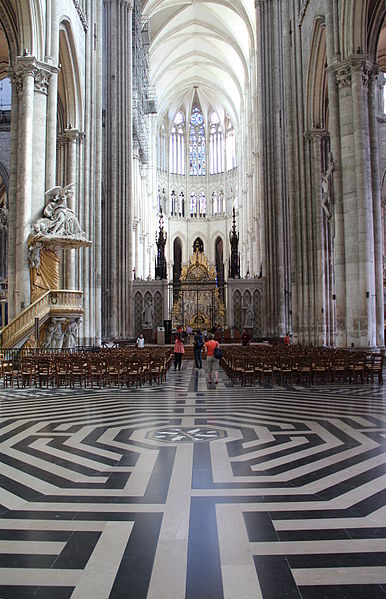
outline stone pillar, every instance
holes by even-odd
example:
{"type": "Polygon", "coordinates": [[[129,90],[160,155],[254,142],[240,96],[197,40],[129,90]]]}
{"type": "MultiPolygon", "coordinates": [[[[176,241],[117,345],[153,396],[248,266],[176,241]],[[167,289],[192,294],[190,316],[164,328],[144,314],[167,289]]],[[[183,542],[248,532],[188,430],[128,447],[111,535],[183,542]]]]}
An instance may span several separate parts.
{"type": "Polygon", "coordinates": [[[18,89],[20,82],[13,69],[9,69],[9,73],[12,85],[11,129],[10,150],[10,167],[9,190],[9,209],[8,232],[8,313],[9,321],[15,318],[20,309],[20,304],[17,293],[16,280],[16,263],[17,233],[16,235],[17,219],[16,215],[17,209],[17,196],[18,174],[17,170],[18,162],[18,140],[19,106],[19,98],[18,89]]]}
{"type": "Polygon", "coordinates": [[[376,328],[374,252],[373,205],[373,191],[371,183],[368,92],[370,66],[363,56],[356,55],[340,63],[335,69],[339,93],[342,148],[341,154],[342,168],[345,254],[347,341],[348,347],[373,347],[376,343],[376,328]]]}
{"type": "Polygon", "coordinates": [[[56,166],[57,142],[57,107],[58,85],[58,75],[59,71],[58,67],[59,59],[59,22],[57,12],[57,2],[47,1],[46,22],[46,62],[52,64],[52,73],[48,90],[47,109],[47,119],[46,166],[46,179],[45,183],[46,189],[50,189],[57,184],[56,166]]]}
{"type": "Polygon", "coordinates": [[[106,295],[105,316],[106,335],[114,337],[128,337],[131,332],[131,298],[133,259],[132,254],[132,237],[133,175],[132,156],[133,152],[132,93],[132,18],[133,0],[105,0],[106,46],[106,165],[105,177],[106,205],[104,217],[106,225],[104,236],[105,247],[104,262],[106,295]]]}
{"type": "Polygon", "coordinates": [[[326,46],[328,66],[327,70],[329,103],[329,120],[330,148],[335,164],[333,183],[334,205],[334,273],[335,287],[332,287],[330,299],[333,303],[335,312],[334,330],[332,332],[332,340],[340,347],[346,347],[347,343],[346,318],[346,274],[345,251],[345,237],[343,195],[341,133],[339,87],[336,78],[336,69],[339,69],[339,40],[336,33],[337,27],[337,19],[334,0],[326,0],[326,46]]]}
{"type": "Polygon", "coordinates": [[[326,345],[327,341],[326,335],[327,331],[328,291],[328,273],[326,273],[326,268],[328,264],[327,248],[325,242],[328,235],[330,226],[328,217],[322,208],[321,185],[321,172],[323,168],[323,157],[324,153],[323,140],[326,135],[325,129],[311,129],[306,136],[306,140],[309,144],[309,151],[310,155],[312,179],[311,184],[311,189],[314,237],[314,250],[315,254],[313,257],[315,268],[314,277],[314,300],[315,304],[314,309],[315,318],[311,324],[311,338],[316,345],[326,345]]]}
{"type": "Polygon", "coordinates": [[[370,75],[369,84],[369,117],[370,139],[371,167],[372,181],[373,203],[374,243],[375,271],[376,316],[376,344],[379,348],[384,346],[384,299],[383,276],[383,247],[382,224],[381,187],[381,179],[379,161],[380,152],[379,143],[379,126],[377,118],[378,114],[379,86],[379,71],[378,67],[374,67],[370,75]]]}
{"type": "MultiPolygon", "coordinates": [[[[75,193],[70,197],[69,206],[77,215],[78,211],[74,201],[79,200],[79,185],[78,176],[79,154],[79,146],[83,141],[85,136],[84,133],[75,128],[70,127],[64,130],[64,137],[67,143],[67,171],[65,180],[66,184],[75,183],[75,193]]],[[[66,257],[65,287],[68,289],[76,289],[75,274],[75,250],[66,250],[66,257]]]]}

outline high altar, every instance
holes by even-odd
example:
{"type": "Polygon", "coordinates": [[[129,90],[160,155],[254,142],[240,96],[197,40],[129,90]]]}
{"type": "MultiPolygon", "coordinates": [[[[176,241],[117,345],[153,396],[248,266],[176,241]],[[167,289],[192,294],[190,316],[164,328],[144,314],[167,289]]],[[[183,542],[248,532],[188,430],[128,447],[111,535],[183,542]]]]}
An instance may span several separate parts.
{"type": "Polygon", "coordinates": [[[224,290],[218,288],[217,283],[216,269],[214,265],[209,264],[208,260],[204,253],[196,250],[190,258],[190,262],[182,267],[179,286],[174,288],[173,297],[173,328],[181,324],[185,330],[189,325],[194,329],[210,329],[215,324],[223,328],[225,324],[224,290]]]}

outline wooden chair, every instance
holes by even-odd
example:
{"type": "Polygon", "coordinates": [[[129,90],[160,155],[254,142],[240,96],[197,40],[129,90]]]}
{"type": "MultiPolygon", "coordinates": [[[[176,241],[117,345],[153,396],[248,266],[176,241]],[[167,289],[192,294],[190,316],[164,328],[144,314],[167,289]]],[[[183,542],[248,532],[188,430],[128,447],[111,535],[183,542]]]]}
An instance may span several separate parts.
{"type": "Polygon", "coordinates": [[[42,357],[39,356],[37,360],[36,367],[36,378],[37,384],[41,387],[45,384],[47,388],[52,384],[54,373],[52,367],[52,363],[50,357],[46,356],[42,357]]]}
{"type": "Polygon", "coordinates": [[[18,386],[26,387],[26,385],[31,386],[32,382],[36,385],[37,368],[36,367],[36,359],[32,356],[23,356],[19,363],[18,372],[18,386]]]}
{"type": "Polygon", "coordinates": [[[15,369],[13,360],[4,359],[1,364],[1,375],[3,382],[3,387],[13,386],[14,379],[17,375],[17,371],[15,369]]]}
{"type": "Polygon", "coordinates": [[[376,354],[372,354],[370,370],[369,376],[372,383],[374,383],[374,378],[377,376],[379,385],[383,385],[383,358],[382,354],[376,354]]]}
{"type": "Polygon", "coordinates": [[[79,382],[80,387],[83,387],[83,384],[88,385],[89,363],[86,357],[80,355],[72,354],[69,360],[69,375],[70,387],[75,387],[75,383],[79,382]]]}
{"type": "Polygon", "coordinates": [[[63,384],[66,387],[71,384],[71,365],[69,359],[65,356],[56,356],[53,361],[55,386],[59,387],[63,384]]]}

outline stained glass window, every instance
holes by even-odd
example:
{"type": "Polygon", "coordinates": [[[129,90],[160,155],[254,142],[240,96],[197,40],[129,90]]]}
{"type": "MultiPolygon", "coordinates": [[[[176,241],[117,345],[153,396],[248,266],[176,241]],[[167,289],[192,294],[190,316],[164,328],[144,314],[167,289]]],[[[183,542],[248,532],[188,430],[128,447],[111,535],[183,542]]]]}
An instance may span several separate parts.
{"type": "Polygon", "coordinates": [[[206,150],[205,131],[204,118],[199,108],[195,107],[192,112],[190,120],[189,139],[190,172],[190,175],[206,176],[206,150]]]}
{"type": "Polygon", "coordinates": [[[209,148],[210,162],[210,174],[216,174],[224,172],[224,153],[223,132],[218,115],[213,111],[210,116],[210,129],[209,142],[210,150],[209,148]]]}
{"type": "Polygon", "coordinates": [[[178,111],[175,117],[173,125],[171,129],[170,137],[169,156],[169,166],[171,174],[185,175],[185,149],[184,121],[184,116],[182,112],[178,111]]]}

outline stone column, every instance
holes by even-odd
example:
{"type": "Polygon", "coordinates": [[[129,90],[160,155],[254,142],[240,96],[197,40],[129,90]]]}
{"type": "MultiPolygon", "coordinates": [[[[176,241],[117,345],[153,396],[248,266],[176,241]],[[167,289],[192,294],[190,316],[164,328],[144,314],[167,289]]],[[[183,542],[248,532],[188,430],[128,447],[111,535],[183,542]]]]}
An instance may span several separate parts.
{"type": "Polygon", "coordinates": [[[327,135],[324,129],[313,129],[307,132],[306,139],[309,144],[312,177],[311,186],[313,210],[314,248],[315,255],[313,256],[315,272],[314,273],[314,312],[315,316],[314,321],[311,325],[311,338],[316,345],[326,345],[326,330],[328,302],[328,280],[326,277],[326,266],[328,263],[327,249],[324,243],[325,236],[323,235],[326,231],[328,237],[329,220],[322,208],[321,187],[321,172],[323,168],[323,138],[327,135]]]}
{"type": "Polygon", "coordinates": [[[375,303],[374,246],[373,213],[373,193],[371,181],[368,104],[368,83],[370,66],[362,55],[356,55],[338,65],[335,70],[339,92],[339,97],[342,138],[341,147],[344,226],[347,334],[347,345],[353,347],[370,347],[376,344],[375,323],[376,316],[375,303]]]}
{"type": "Polygon", "coordinates": [[[383,247],[382,224],[381,189],[381,179],[379,161],[380,152],[379,143],[379,126],[377,118],[378,114],[379,84],[379,71],[378,67],[374,67],[370,75],[369,84],[369,117],[370,139],[371,167],[372,181],[373,203],[374,243],[375,273],[376,315],[376,343],[378,347],[384,347],[384,299],[383,276],[383,247]]]}
{"type": "Polygon", "coordinates": [[[18,158],[19,99],[18,88],[21,82],[15,73],[14,69],[10,69],[9,73],[12,85],[11,129],[10,150],[10,167],[9,190],[9,210],[8,233],[8,313],[9,321],[13,319],[17,314],[20,304],[17,296],[16,277],[16,259],[17,237],[16,233],[17,221],[16,212],[17,212],[18,158]]]}
{"type": "Polygon", "coordinates": [[[48,90],[47,109],[47,116],[46,167],[46,179],[45,184],[47,190],[57,185],[56,170],[56,163],[57,123],[58,82],[59,44],[59,22],[57,12],[57,3],[50,0],[46,2],[47,9],[46,12],[46,53],[45,62],[52,64],[52,73],[48,90]]]}
{"type": "MultiPolygon", "coordinates": [[[[75,211],[75,214],[79,214],[75,203],[79,198],[79,183],[78,176],[79,154],[79,147],[81,143],[83,143],[85,137],[84,133],[75,128],[70,127],[64,130],[64,136],[67,142],[67,171],[65,180],[66,184],[75,183],[75,192],[71,197],[69,208],[75,211]]],[[[65,285],[67,289],[76,289],[75,274],[75,250],[66,250],[66,261],[67,267],[65,275],[65,285]]]]}
{"type": "Polygon", "coordinates": [[[334,205],[334,274],[335,286],[331,290],[330,300],[335,304],[335,319],[332,334],[332,340],[340,347],[346,347],[347,343],[346,316],[346,279],[345,246],[344,211],[343,202],[342,161],[339,86],[336,77],[336,71],[339,67],[339,40],[337,36],[337,19],[334,0],[326,0],[326,49],[328,66],[327,70],[329,103],[329,120],[330,148],[335,164],[333,183],[334,205]]]}
{"type": "Polygon", "coordinates": [[[18,150],[18,178],[16,208],[16,250],[15,254],[16,262],[15,291],[17,298],[15,309],[16,314],[29,305],[30,299],[30,279],[29,266],[27,260],[27,239],[32,221],[36,218],[41,210],[45,191],[45,168],[46,112],[46,102],[49,82],[51,75],[51,66],[37,61],[33,56],[18,57],[15,73],[19,97],[18,150]]]}
{"type": "Polygon", "coordinates": [[[106,205],[104,217],[106,228],[104,233],[105,251],[104,257],[105,283],[107,290],[106,297],[105,316],[107,321],[105,325],[107,335],[114,337],[128,337],[131,332],[131,316],[130,301],[133,263],[132,254],[132,236],[133,174],[132,157],[133,151],[132,116],[132,18],[133,0],[105,0],[106,42],[106,167],[105,175],[106,205]]]}

